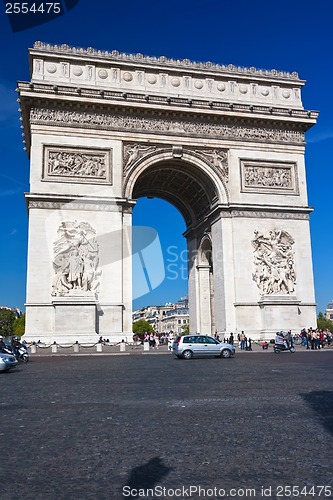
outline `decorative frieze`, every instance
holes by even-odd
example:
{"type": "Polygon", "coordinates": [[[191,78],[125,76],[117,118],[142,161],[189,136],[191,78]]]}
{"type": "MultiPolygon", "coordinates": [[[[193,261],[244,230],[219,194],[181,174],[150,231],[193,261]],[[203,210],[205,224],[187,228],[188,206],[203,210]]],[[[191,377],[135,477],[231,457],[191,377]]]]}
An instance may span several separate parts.
{"type": "Polygon", "coordinates": [[[100,203],[72,201],[55,201],[33,200],[28,200],[28,209],[37,209],[60,210],[76,210],[87,211],[110,212],[121,212],[122,208],[122,205],[115,202],[113,203],[100,203]]]}
{"type": "Polygon", "coordinates": [[[262,296],[276,294],[288,295],[295,292],[296,277],[294,255],[293,248],[294,240],[288,232],[283,230],[271,230],[265,235],[258,231],[253,232],[255,236],[251,243],[254,248],[254,262],[255,272],[251,275],[258,287],[262,296]]]}
{"type": "Polygon", "coordinates": [[[112,150],[87,149],[77,148],[72,148],[65,146],[60,147],[50,146],[44,146],[44,154],[43,179],[48,181],[89,183],[108,184],[112,184],[111,172],[112,174],[112,150]]]}
{"type": "Polygon", "coordinates": [[[80,111],[69,111],[60,109],[44,108],[32,108],[30,114],[31,124],[46,124],[64,127],[64,126],[106,129],[127,131],[132,130],[148,134],[153,133],[162,133],[168,135],[177,135],[182,134],[195,136],[246,141],[304,144],[304,134],[298,131],[274,128],[258,127],[250,127],[217,123],[210,121],[175,119],[169,117],[161,118],[155,117],[152,110],[148,117],[144,114],[111,114],[80,111]]]}
{"type": "Polygon", "coordinates": [[[99,288],[101,271],[99,268],[99,246],[96,237],[96,232],[89,223],[75,221],[65,221],[61,223],[58,229],[58,237],[54,244],[54,258],[53,262],[54,276],[52,286],[52,296],[90,296],[97,293],[99,288]]]}
{"type": "Polygon", "coordinates": [[[253,161],[241,160],[240,162],[241,174],[241,188],[242,192],[264,193],[281,194],[289,194],[298,195],[298,188],[297,167],[295,163],[287,162],[283,163],[279,162],[270,162],[258,160],[253,161]]]}
{"type": "Polygon", "coordinates": [[[233,210],[230,212],[222,212],[221,217],[233,217],[256,218],[273,219],[292,220],[309,220],[309,215],[307,211],[307,213],[297,212],[276,211],[244,210],[233,210]]]}

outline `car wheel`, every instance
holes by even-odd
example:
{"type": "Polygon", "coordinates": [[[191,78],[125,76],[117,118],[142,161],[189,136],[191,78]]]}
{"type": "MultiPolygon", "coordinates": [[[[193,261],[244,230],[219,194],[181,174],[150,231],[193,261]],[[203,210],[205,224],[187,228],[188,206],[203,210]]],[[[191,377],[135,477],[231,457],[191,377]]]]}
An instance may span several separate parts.
{"type": "Polygon", "coordinates": [[[229,358],[231,357],[231,353],[229,349],[223,349],[221,352],[221,358],[229,358]]]}
{"type": "Polygon", "coordinates": [[[291,347],[290,350],[293,354],[296,350],[294,347],[291,347]]]}
{"type": "Polygon", "coordinates": [[[190,359],[194,356],[193,355],[192,351],[188,350],[187,350],[183,352],[183,358],[186,359],[190,359]]]}

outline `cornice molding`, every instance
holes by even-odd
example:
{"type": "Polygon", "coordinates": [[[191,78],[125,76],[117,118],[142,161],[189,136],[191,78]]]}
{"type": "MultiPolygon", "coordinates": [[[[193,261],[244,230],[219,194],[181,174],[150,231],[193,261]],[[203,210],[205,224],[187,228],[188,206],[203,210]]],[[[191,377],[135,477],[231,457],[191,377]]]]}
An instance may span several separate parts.
{"type": "Polygon", "coordinates": [[[187,59],[178,59],[168,58],[164,56],[157,57],[153,56],[146,56],[140,53],[134,54],[122,53],[116,50],[109,51],[103,50],[99,50],[89,47],[85,49],[83,48],[73,47],[66,44],[51,44],[39,41],[36,41],[30,52],[38,51],[39,52],[44,52],[48,54],[73,56],[83,58],[103,59],[108,61],[119,62],[132,63],[136,65],[148,65],[161,66],[171,68],[192,69],[204,72],[214,72],[224,74],[233,74],[243,76],[254,76],[263,78],[291,80],[301,84],[305,83],[299,77],[297,72],[293,72],[281,71],[274,69],[269,70],[236,66],[232,64],[224,65],[214,63],[209,61],[205,62],[198,62],[187,59]]]}
{"type": "Polygon", "coordinates": [[[116,212],[131,213],[132,209],[135,205],[137,201],[117,198],[116,199],[95,197],[76,197],[64,195],[59,195],[53,194],[51,195],[35,193],[26,193],[25,197],[28,210],[33,209],[70,210],[92,211],[107,212],[116,212]]]}

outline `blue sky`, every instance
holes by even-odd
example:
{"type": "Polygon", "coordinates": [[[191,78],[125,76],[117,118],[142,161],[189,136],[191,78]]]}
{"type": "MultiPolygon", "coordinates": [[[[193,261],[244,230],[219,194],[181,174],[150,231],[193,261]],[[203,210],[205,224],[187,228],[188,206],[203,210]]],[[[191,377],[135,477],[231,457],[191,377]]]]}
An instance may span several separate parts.
{"type": "MultiPolygon", "coordinates": [[[[113,0],[80,0],[75,8],[59,18],[40,26],[16,33],[12,32],[2,2],[0,8],[0,45],[1,49],[0,82],[0,204],[1,222],[0,245],[0,305],[24,307],[26,270],[27,232],[28,221],[23,193],[29,190],[29,163],[23,148],[15,89],[17,80],[29,80],[28,49],[37,40],[53,43],[125,52],[194,60],[297,72],[307,83],[302,93],[304,108],[321,111],[318,122],[306,135],[307,144],[306,157],[309,204],[316,209],[311,216],[311,231],[316,298],[320,312],[333,297],[333,267],[331,258],[333,245],[332,204],[333,110],[333,67],[332,63],[333,43],[332,26],[333,4],[325,0],[313,2],[296,0],[280,0],[276,2],[239,0],[235,3],[228,0],[171,0],[165,1],[147,0],[120,2],[113,0]]],[[[175,281],[175,261],[168,248],[179,253],[178,265],[184,266],[185,240],[181,235],[185,228],[182,217],[172,206],[159,200],[139,200],[134,212],[134,224],[154,227],[158,231],[166,262],[166,278],[162,284],[150,293],[135,300],[134,307],[176,300],[188,290],[184,273],[178,268],[179,279],[175,281]]]]}

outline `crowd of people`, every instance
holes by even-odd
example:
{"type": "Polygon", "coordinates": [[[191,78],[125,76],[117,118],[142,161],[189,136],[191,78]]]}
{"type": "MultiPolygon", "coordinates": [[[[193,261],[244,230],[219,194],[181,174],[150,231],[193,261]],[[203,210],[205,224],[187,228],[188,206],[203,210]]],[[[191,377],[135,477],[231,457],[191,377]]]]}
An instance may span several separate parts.
{"type": "Polygon", "coordinates": [[[300,334],[302,346],[306,346],[306,349],[312,349],[312,350],[324,348],[325,345],[330,345],[333,341],[333,334],[329,330],[321,329],[313,329],[310,327],[307,331],[304,327],[300,334]]]}
{"type": "Polygon", "coordinates": [[[151,349],[159,349],[159,345],[168,345],[168,349],[172,351],[172,344],[175,337],[172,330],[168,333],[162,333],[152,332],[150,333],[146,332],[142,335],[136,334],[133,335],[133,342],[148,342],[151,349]]]}

